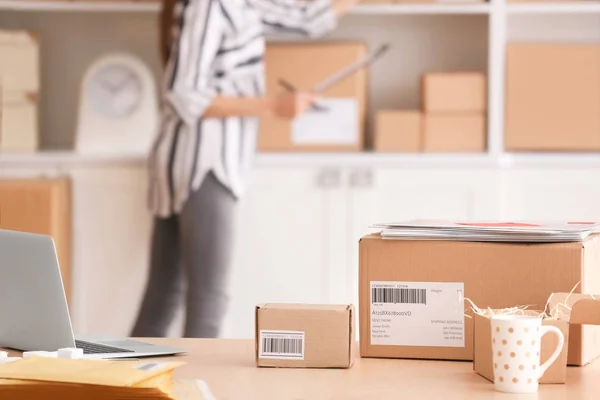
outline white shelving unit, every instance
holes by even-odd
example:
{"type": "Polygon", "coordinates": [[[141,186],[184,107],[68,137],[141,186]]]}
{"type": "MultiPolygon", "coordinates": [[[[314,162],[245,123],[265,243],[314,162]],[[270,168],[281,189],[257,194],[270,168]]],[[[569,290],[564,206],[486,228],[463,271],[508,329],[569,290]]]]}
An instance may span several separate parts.
{"type": "Polygon", "coordinates": [[[135,12],[158,12],[160,8],[160,2],[109,1],[51,1],[7,0],[0,0],[0,10],[26,11],[35,12],[135,12]]]}
{"type": "MultiPolygon", "coordinates": [[[[387,67],[375,66],[371,84],[371,114],[381,108],[416,108],[419,104],[418,82],[420,74],[432,70],[479,70],[488,74],[488,152],[482,156],[492,163],[504,165],[507,159],[503,144],[504,114],[505,49],[508,41],[541,37],[545,40],[553,39],[554,27],[560,24],[558,40],[583,39],[600,42],[600,1],[588,1],[561,3],[509,3],[505,0],[492,0],[488,3],[454,4],[358,4],[333,35],[334,40],[347,38],[367,41],[371,45],[389,39],[397,52],[395,56],[390,55],[387,67]],[[410,56],[419,49],[415,44],[425,40],[431,54],[424,59],[421,55],[416,59],[410,56]],[[576,29],[578,25],[573,19],[580,19],[584,22],[582,30],[576,29]],[[562,18],[569,18],[570,25],[561,25],[562,18]],[[597,20],[599,29],[593,28],[597,20]]],[[[0,0],[0,9],[25,15],[48,12],[58,19],[89,15],[111,13],[109,18],[125,20],[118,15],[132,15],[147,24],[155,22],[153,14],[159,11],[159,1],[52,1],[0,0]]],[[[482,155],[459,155],[453,156],[421,155],[374,156],[366,154],[344,156],[382,162],[396,157],[401,164],[413,162],[419,165],[438,164],[441,160],[454,163],[460,160],[480,160],[482,155]]],[[[541,155],[519,154],[509,158],[517,160],[560,160],[560,164],[568,160],[579,165],[581,159],[594,161],[594,155],[567,154],[563,155],[541,155]]],[[[307,159],[307,155],[281,156],[263,155],[259,159],[307,159]]],[[[91,162],[114,160],[131,160],[131,156],[118,156],[103,158],[90,157],[91,162]]],[[[36,157],[46,160],[55,158],[39,154],[26,157],[30,161],[36,157]]],[[[80,161],[86,156],[74,155],[71,159],[80,161]]],[[[9,155],[1,155],[0,159],[16,159],[9,155]]],[[[95,21],[103,16],[95,16],[95,21]]]]}

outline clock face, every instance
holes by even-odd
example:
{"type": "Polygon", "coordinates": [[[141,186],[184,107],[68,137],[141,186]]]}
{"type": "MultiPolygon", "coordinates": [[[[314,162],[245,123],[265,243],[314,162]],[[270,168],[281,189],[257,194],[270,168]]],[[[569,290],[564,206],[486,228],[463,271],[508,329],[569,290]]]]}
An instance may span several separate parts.
{"type": "Polygon", "coordinates": [[[114,119],[126,118],[134,113],[139,106],[142,100],[143,90],[142,80],[135,70],[123,63],[115,63],[104,66],[97,70],[92,76],[89,82],[87,94],[91,103],[96,111],[105,118],[114,119]]]}

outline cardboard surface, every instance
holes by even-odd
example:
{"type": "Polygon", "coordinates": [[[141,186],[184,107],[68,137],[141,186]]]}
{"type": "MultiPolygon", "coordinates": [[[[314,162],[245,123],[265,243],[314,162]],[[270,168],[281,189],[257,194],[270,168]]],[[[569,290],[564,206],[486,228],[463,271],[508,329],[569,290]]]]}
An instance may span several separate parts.
{"type": "MultiPolygon", "coordinates": [[[[582,243],[527,244],[393,240],[383,239],[378,235],[369,235],[361,239],[359,247],[359,263],[360,341],[361,355],[367,357],[410,358],[463,360],[473,360],[473,319],[464,318],[464,347],[444,347],[371,344],[371,282],[445,282],[464,283],[464,296],[470,299],[481,308],[504,308],[527,304],[532,309],[543,309],[551,293],[570,292],[581,280],[581,288],[593,293],[600,293],[600,263],[600,235],[594,235],[582,243]]],[[[589,334],[599,327],[587,327],[583,330],[570,329],[570,353],[581,353],[579,360],[569,358],[569,363],[596,358],[600,353],[597,336],[589,334]]],[[[471,314],[466,305],[466,313],[471,314]]]]}
{"type": "Polygon", "coordinates": [[[473,72],[460,72],[458,73],[428,73],[423,75],[423,104],[425,112],[429,113],[434,112],[466,112],[473,113],[478,112],[483,113],[487,107],[486,77],[483,73],[473,72]]]}
{"type": "Polygon", "coordinates": [[[554,293],[550,298],[548,304],[548,310],[558,310],[560,317],[564,320],[569,322],[571,334],[577,336],[572,336],[569,341],[569,345],[568,364],[581,366],[589,364],[600,355],[600,309],[600,295],[595,296],[587,294],[554,293]],[[571,311],[566,307],[572,307],[571,311]]]}
{"type": "MultiPolygon", "coordinates": [[[[491,329],[491,319],[487,316],[474,314],[474,360],[473,367],[474,371],[493,382],[494,380],[494,370],[492,354],[491,329]]],[[[543,384],[556,384],[565,383],[567,378],[567,362],[569,331],[569,324],[565,321],[548,319],[544,319],[542,324],[555,326],[560,329],[565,338],[565,343],[561,352],[558,358],[548,369],[542,377],[539,382],[543,384]]],[[[555,334],[550,333],[542,336],[541,347],[541,355],[540,364],[544,363],[552,354],[558,345],[558,340],[555,334]]],[[[542,312],[530,311],[526,311],[524,315],[538,315],[542,312]]]]}
{"type": "Polygon", "coordinates": [[[425,152],[484,152],[486,148],[486,117],[482,114],[426,114],[424,120],[423,148],[425,152]]]}
{"type": "Polygon", "coordinates": [[[2,90],[10,92],[36,92],[40,90],[39,53],[39,43],[36,35],[28,31],[16,30],[0,30],[0,77],[2,90]]]}
{"type": "Polygon", "coordinates": [[[38,134],[37,93],[31,93],[3,92],[0,101],[0,151],[5,152],[32,152],[37,150],[39,141],[38,134]]]}
{"type": "Polygon", "coordinates": [[[374,141],[374,150],[378,152],[420,152],[422,145],[422,113],[418,111],[403,111],[390,110],[377,112],[374,141]]]}
{"type": "Polygon", "coordinates": [[[507,68],[505,130],[505,145],[508,150],[581,151],[589,151],[600,150],[600,70],[600,44],[535,44],[513,43],[507,46],[507,68]]]}
{"type": "MultiPolygon", "coordinates": [[[[317,84],[346,66],[366,56],[367,50],[365,44],[354,42],[332,42],[330,43],[268,43],[265,56],[266,68],[266,86],[268,95],[275,95],[283,90],[278,83],[278,79],[284,79],[300,90],[310,90],[317,84]]],[[[333,134],[328,144],[327,131],[317,140],[305,140],[306,136],[293,131],[294,122],[272,117],[262,117],[258,145],[259,151],[267,152],[286,151],[360,151],[364,145],[364,132],[366,112],[368,70],[364,69],[341,81],[323,93],[323,97],[343,101],[354,100],[356,104],[356,123],[352,125],[358,133],[351,138],[333,134]]]]}
{"type": "Polygon", "coordinates": [[[353,364],[354,354],[355,333],[354,324],[354,309],[352,305],[317,305],[295,304],[265,304],[256,307],[256,341],[255,345],[256,365],[261,367],[322,368],[348,368],[353,364]],[[267,352],[263,351],[263,347],[268,348],[265,339],[271,341],[268,349],[279,348],[285,348],[285,354],[273,355],[273,351],[267,352]],[[297,354],[300,348],[303,348],[301,357],[297,354]],[[295,343],[290,342],[289,337],[294,339],[295,343]],[[301,337],[300,343],[296,340],[301,337]]]}
{"type": "Polygon", "coordinates": [[[57,250],[62,278],[68,302],[71,296],[72,219],[71,200],[71,180],[66,178],[56,179],[0,179],[0,229],[4,229],[41,234],[52,236],[57,250]]]}

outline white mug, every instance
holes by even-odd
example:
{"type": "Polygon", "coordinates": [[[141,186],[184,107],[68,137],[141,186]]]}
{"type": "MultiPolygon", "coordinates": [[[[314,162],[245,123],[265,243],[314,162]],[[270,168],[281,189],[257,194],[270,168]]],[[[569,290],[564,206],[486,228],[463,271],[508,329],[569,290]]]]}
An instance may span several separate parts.
{"type": "Polygon", "coordinates": [[[532,393],[537,392],[540,378],[551,364],[556,361],[564,345],[564,337],[560,329],[554,326],[542,326],[542,318],[535,316],[509,315],[497,315],[491,317],[494,378],[494,383],[496,391],[512,393],[532,393]],[[548,332],[555,333],[559,339],[557,348],[546,362],[540,366],[541,338],[548,332]]]}

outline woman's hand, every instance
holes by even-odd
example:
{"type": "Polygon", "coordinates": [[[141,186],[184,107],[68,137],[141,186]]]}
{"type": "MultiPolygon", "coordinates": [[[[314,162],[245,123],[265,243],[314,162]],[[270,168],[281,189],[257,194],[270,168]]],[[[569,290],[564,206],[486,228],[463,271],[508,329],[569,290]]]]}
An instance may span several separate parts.
{"type": "Polygon", "coordinates": [[[313,103],[318,99],[318,96],[312,93],[306,92],[283,92],[275,97],[272,102],[271,111],[274,116],[285,119],[294,119],[301,115],[310,108],[313,103]]]}

